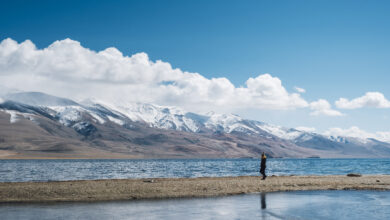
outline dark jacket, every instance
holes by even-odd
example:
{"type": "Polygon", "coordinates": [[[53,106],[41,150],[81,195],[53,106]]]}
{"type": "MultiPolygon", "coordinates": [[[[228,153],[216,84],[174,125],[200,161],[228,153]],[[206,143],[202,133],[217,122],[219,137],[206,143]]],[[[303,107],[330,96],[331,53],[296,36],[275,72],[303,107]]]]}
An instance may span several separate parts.
{"type": "Polygon", "coordinates": [[[260,169],[263,170],[266,168],[266,157],[262,157],[261,160],[261,164],[260,169]]]}

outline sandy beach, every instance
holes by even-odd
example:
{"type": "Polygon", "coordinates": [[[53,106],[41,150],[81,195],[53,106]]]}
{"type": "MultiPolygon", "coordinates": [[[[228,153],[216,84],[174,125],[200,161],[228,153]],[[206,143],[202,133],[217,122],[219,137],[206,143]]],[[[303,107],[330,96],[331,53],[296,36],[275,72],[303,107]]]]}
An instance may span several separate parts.
{"type": "Polygon", "coordinates": [[[390,175],[369,175],[360,177],[334,176],[276,176],[268,177],[265,181],[258,177],[249,176],[235,177],[175,178],[135,179],[119,179],[97,180],[73,181],[43,182],[32,182],[0,183],[0,202],[48,202],[71,201],[99,201],[122,200],[153,199],[195,197],[209,197],[261,192],[287,191],[308,190],[390,190],[390,175]]]}

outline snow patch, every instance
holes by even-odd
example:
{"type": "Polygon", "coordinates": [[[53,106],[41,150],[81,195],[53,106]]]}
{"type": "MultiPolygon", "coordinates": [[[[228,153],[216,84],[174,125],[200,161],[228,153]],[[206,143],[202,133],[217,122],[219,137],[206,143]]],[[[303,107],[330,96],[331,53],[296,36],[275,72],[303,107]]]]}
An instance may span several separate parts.
{"type": "Polygon", "coordinates": [[[115,118],[111,116],[107,116],[110,121],[119,125],[123,126],[125,124],[122,120],[115,118]]]}
{"type": "Polygon", "coordinates": [[[97,122],[101,124],[104,124],[105,122],[105,120],[101,117],[94,113],[90,111],[88,112],[95,120],[95,122],[97,122]]]}
{"type": "Polygon", "coordinates": [[[249,131],[251,133],[255,133],[255,134],[259,132],[254,129],[249,127],[248,126],[237,123],[232,125],[227,128],[228,129],[228,133],[230,133],[234,131],[237,131],[247,133],[249,131]]]}
{"type": "Polygon", "coordinates": [[[79,106],[50,106],[49,108],[57,112],[56,116],[59,117],[59,122],[64,125],[66,126],[70,126],[71,124],[80,120],[81,118],[81,113],[86,110],[79,106]]]}
{"type": "Polygon", "coordinates": [[[263,123],[261,124],[256,125],[261,129],[276,136],[280,138],[289,140],[293,140],[297,138],[304,133],[304,132],[293,129],[290,129],[279,126],[271,125],[263,123]]]}
{"type": "Polygon", "coordinates": [[[186,124],[186,125],[190,131],[194,132],[198,132],[200,129],[197,125],[197,123],[193,120],[189,118],[185,117],[183,119],[184,124],[186,124]]]}
{"type": "Polygon", "coordinates": [[[23,117],[29,120],[33,121],[36,119],[33,116],[33,114],[26,113],[22,113],[17,111],[11,110],[2,110],[2,111],[7,113],[10,114],[10,123],[13,124],[11,123],[15,123],[20,120],[18,119],[21,117],[23,117]]]}
{"type": "Polygon", "coordinates": [[[123,115],[133,121],[139,121],[144,122],[150,126],[159,128],[168,129],[197,132],[199,129],[196,122],[190,118],[185,117],[186,112],[178,108],[161,106],[149,104],[141,103],[129,103],[116,106],[111,105],[104,103],[98,103],[108,109],[112,110],[119,113],[121,115],[123,115]]]}
{"type": "Polygon", "coordinates": [[[299,137],[299,140],[303,142],[311,140],[313,137],[312,135],[304,134],[303,135],[299,137]]]}
{"type": "Polygon", "coordinates": [[[88,125],[87,123],[80,122],[75,124],[73,126],[71,126],[77,130],[81,130],[85,129],[88,125]]]}
{"type": "Polygon", "coordinates": [[[16,123],[18,120],[18,116],[16,111],[10,110],[5,110],[6,113],[10,114],[10,121],[11,125],[12,123],[16,123]]]}
{"type": "Polygon", "coordinates": [[[212,112],[210,113],[208,113],[209,119],[206,121],[205,126],[210,129],[215,129],[219,130],[221,129],[225,132],[229,133],[233,131],[233,129],[237,128],[237,123],[241,122],[242,120],[243,119],[238,116],[234,115],[230,114],[231,115],[221,114],[216,114],[212,112]]]}

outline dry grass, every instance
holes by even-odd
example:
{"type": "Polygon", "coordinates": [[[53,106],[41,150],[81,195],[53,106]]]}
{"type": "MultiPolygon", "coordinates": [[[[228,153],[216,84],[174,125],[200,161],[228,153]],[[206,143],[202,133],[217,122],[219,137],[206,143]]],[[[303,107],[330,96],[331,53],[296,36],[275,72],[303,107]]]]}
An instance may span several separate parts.
{"type": "Polygon", "coordinates": [[[72,181],[50,182],[0,183],[0,202],[33,202],[66,201],[96,201],[119,200],[150,199],[175,198],[184,197],[204,197],[230,195],[248,193],[282,191],[307,190],[348,190],[352,189],[361,190],[390,190],[390,176],[386,175],[378,175],[376,176],[350,177],[342,176],[303,176],[269,177],[264,182],[258,177],[250,177],[246,176],[240,177],[198,178],[180,178],[176,179],[168,178],[144,179],[128,179],[120,180],[116,179],[108,180],[72,181]]]}

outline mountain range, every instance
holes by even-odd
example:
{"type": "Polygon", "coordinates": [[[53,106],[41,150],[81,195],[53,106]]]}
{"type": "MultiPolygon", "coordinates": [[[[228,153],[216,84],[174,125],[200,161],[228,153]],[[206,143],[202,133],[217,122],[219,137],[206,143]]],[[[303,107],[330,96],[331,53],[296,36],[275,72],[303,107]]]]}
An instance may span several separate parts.
{"type": "Polygon", "coordinates": [[[233,114],[219,114],[212,112],[203,115],[185,111],[176,107],[168,107],[145,103],[124,103],[116,104],[93,100],[78,102],[68,99],[37,92],[15,92],[3,94],[0,100],[0,158],[235,158],[258,157],[263,151],[271,157],[305,158],[310,157],[332,158],[355,157],[390,157],[390,143],[383,142],[373,139],[328,136],[269,124],[258,121],[245,119],[233,114]]]}

